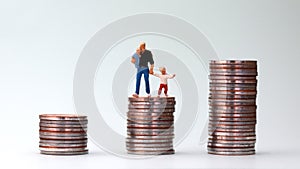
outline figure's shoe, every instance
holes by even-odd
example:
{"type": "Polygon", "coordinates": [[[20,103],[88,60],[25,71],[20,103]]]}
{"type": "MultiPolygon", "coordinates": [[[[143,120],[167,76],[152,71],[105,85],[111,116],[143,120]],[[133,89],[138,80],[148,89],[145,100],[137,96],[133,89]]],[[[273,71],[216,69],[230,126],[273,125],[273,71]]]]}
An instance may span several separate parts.
{"type": "Polygon", "coordinates": [[[151,94],[147,94],[147,97],[150,98],[151,96],[151,94]]]}
{"type": "Polygon", "coordinates": [[[139,96],[139,95],[135,93],[132,95],[134,98],[138,98],[139,96]]]}
{"type": "Polygon", "coordinates": [[[168,97],[168,94],[165,94],[165,97],[168,97]]]}
{"type": "Polygon", "coordinates": [[[158,98],[160,98],[160,95],[157,95],[158,98]]]}

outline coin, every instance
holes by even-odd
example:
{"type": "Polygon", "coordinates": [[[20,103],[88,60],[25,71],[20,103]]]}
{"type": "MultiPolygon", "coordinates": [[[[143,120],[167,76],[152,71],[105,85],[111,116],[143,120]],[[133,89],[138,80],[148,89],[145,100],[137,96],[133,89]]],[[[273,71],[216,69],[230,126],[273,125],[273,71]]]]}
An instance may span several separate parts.
{"type": "Polygon", "coordinates": [[[73,144],[65,143],[46,143],[40,142],[40,147],[44,147],[59,148],[79,148],[86,147],[87,145],[87,143],[71,143],[73,144]]]}
{"type": "Polygon", "coordinates": [[[72,125],[66,124],[52,124],[40,122],[40,124],[39,122],[40,127],[48,127],[52,128],[50,127],[55,128],[87,128],[87,125],[76,124],[72,125]]]}
{"type": "Polygon", "coordinates": [[[41,154],[50,155],[81,155],[88,154],[88,150],[76,151],[65,151],[67,152],[57,151],[58,152],[54,151],[49,151],[41,150],[40,152],[41,154]]]}
{"type": "Polygon", "coordinates": [[[87,116],[74,115],[70,114],[43,114],[39,116],[40,120],[87,120],[87,116]]]}
{"type": "Polygon", "coordinates": [[[135,144],[143,143],[143,144],[147,143],[156,144],[167,143],[171,143],[173,142],[172,138],[170,139],[166,139],[156,140],[158,139],[154,140],[145,140],[139,139],[141,140],[137,139],[131,139],[127,138],[126,141],[126,143],[137,143],[135,144]]]}
{"type": "Polygon", "coordinates": [[[43,143],[48,144],[46,143],[53,144],[51,143],[56,144],[74,144],[72,143],[77,144],[82,143],[86,143],[88,142],[87,139],[75,140],[53,140],[49,139],[51,140],[45,139],[40,139],[40,143],[43,143]]]}
{"type": "Polygon", "coordinates": [[[176,111],[175,110],[175,108],[155,108],[157,109],[149,108],[141,109],[133,108],[129,108],[129,111],[132,112],[136,112],[145,113],[143,112],[152,113],[163,113],[168,112],[168,113],[176,111]]]}
{"type": "Polygon", "coordinates": [[[165,150],[163,151],[147,151],[143,150],[145,151],[137,150],[128,150],[126,151],[130,154],[137,155],[170,155],[175,153],[174,149],[170,149],[166,151],[165,150]]]}
{"type": "Polygon", "coordinates": [[[157,101],[161,102],[174,101],[175,99],[175,97],[171,97],[170,96],[166,97],[140,97],[136,98],[134,97],[130,97],[128,98],[129,102],[139,102],[139,101],[143,102],[147,101],[146,102],[148,101],[150,102],[157,101]]]}
{"type": "Polygon", "coordinates": [[[88,153],[87,146],[87,133],[86,135],[88,121],[86,116],[73,115],[69,114],[43,114],[39,116],[40,120],[39,127],[40,125],[39,135],[40,139],[39,146],[40,152],[41,154],[56,155],[80,155],[88,153]]]}
{"type": "Polygon", "coordinates": [[[174,97],[142,97],[136,98],[130,97],[128,98],[129,104],[128,103],[127,122],[127,133],[126,146],[128,154],[145,155],[149,155],[170,154],[174,153],[173,147],[174,131],[174,116],[175,106],[176,102],[174,97]]]}
{"type": "Polygon", "coordinates": [[[87,124],[87,120],[62,120],[64,121],[60,120],[48,120],[42,119],[39,121],[43,123],[54,124],[62,124],[71,125],[78,124],[85,125],[87,124]]]}
{"type": "Polygon", "coordinates": [[[248,155],[255,154],[256,132],[256,128],[255,126],[257,122],[256,117],[257,117],[256,112],[257,108],[256,104],[257,90],[257,61],[251,61],[227,60],[221,61],[210,61],[209,68],[210,66],[209,85],[209,122],[208,129],[209,135],[207,149],[209,154],[226,155],[248,155]]]}

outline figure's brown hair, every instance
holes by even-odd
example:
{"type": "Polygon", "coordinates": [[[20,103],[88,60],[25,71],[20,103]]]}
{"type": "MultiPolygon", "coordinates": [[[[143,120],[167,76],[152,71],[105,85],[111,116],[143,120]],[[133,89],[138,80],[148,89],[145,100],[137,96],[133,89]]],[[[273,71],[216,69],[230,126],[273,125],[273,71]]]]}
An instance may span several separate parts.
{"type": "Polygon", "coordinates": [[[146,49],[146,43],[144,42],[143,41],[140,45],[140,49],[146,49]]]}

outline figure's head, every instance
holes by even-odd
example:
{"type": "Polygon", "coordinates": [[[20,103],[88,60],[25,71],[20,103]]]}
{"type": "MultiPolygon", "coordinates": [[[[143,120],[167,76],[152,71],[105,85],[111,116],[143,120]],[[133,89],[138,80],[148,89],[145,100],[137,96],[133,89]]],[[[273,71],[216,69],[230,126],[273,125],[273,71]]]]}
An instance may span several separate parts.
{"type": "Polygon", "coordinates": [[[140,49],[141,48],[137,48],[136,51],[136,52],[139,56],[141,51],[140,49]]]}
{"type": "Polygon", "coordinates": [[[162,74],[166,74],[166,68],[164,67],[160,67],[159,69],[162,74]]]}
{"type": "Polygon", "coordinates": [[[140,44],[140,50],[143,51],[146,49],[146,44],[147,43],[143,42],[140,44]]]}

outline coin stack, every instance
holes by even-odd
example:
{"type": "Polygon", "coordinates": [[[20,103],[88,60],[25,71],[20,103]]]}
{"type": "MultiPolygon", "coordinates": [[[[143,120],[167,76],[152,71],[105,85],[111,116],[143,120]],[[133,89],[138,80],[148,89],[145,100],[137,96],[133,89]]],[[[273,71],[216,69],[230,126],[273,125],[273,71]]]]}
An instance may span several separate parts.
{"type": "Polygon", "coordinates": [[[40,126],[39,135],[40,139],[39,146],[41,154],[54,155],[80,155],[88,153],[87,146],[87,133],[86,135],[88,121],[86,116],[73,115],[69,114],[44,114],[39,116],[40,121],[39,126],[40,126]]]}
{"type": "Polygon", "coordinates": [[[173,148],[174,130],[174,118],[173,114],[175,110],[175,97],[142,97],[136,98],[130,97],[128,106],[129,110],[127,113],[127,132],[126,147],[129,154],[142,155],[155,155],[170,154],[174,154],[175,152],[173,148]]]}
{"type": "Polygon", "coordinates": [[[226,61],[210,61],[210,84],[209,107],[209,126],[208,153],[220,155],[250,155],[255,154],[256,132],[255,134],[256,118],[256,112],[257,78],[257,61],[241,61],[230,60],[226,61]]]}

